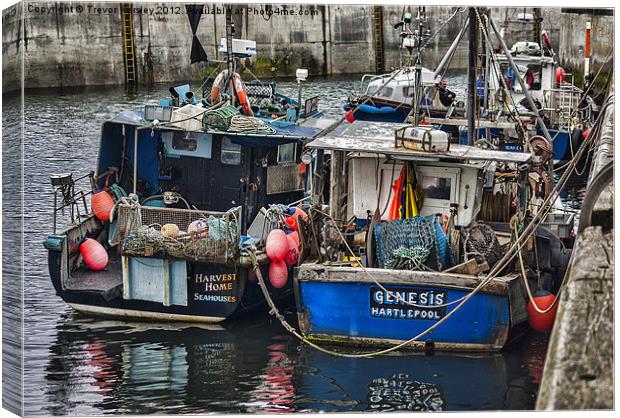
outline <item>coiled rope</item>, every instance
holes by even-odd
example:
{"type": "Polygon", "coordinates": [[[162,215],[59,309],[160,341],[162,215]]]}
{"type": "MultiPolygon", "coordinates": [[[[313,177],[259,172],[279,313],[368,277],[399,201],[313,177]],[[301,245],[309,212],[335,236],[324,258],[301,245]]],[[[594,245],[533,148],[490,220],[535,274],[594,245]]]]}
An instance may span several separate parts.
{"type": "Polygon", "coordinates": [[[230,125],[228,129],[228,132],[244,133],[249,134],[262,134],[271,135],[276,133],[276,129],[268,125],[260,119],[255,117],[239,115],[231,117],[230,125]]]}

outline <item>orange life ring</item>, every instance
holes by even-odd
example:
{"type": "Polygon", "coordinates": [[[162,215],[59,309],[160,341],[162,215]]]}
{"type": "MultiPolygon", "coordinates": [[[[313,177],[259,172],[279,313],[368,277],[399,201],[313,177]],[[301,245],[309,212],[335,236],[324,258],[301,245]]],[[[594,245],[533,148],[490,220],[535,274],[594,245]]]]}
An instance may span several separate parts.
{"type": "Polygon", "coordinates": [[[250,106],[248,97],[247,96],[242,79],[237,73],[233,73],[233,86],[235,90],[238,99],[243,109],[243,113],[247,116],[254,116],[253,112],[250,106]]]}
{"type": "Polygon", "coordinates": [[[219,100],[220,91],[225,90],[225,84],[227,77],[227,69],[218,74],[214,81],[212,86],[210,95],[212,104],[216,104],[219,100]]]}

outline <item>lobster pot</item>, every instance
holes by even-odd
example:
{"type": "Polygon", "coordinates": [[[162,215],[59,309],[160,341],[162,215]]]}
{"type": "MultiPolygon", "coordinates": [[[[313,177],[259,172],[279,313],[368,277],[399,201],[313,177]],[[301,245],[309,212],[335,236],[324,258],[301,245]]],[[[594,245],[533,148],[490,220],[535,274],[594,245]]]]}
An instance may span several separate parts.
{"type": "Polygon", "coordinates": [[[228,130],[232,119],[235,116],[240,115],[239,111],[234,107],[230,105],[226,105],[222,107],[214,110],[208,111],[205,113],[203,121],[204,126],[213,129],[224,131],[228,130]]]}
{"type": "Polygon", "coordinates": [[[181,209],[174,209],[144,206],[120,205],[118,209],[118,221],[119,253],[125,256],[131,256],[182,259],[195,262],[222,264],[231,264],[237,259],[240,237],[239,224],[240,208],[235,208],[225,212],[217,212],[181,209]],[[198,232],[195,228],[188,228],[193,222],[195,226],[197,220],[201,228],[198,232]]]}

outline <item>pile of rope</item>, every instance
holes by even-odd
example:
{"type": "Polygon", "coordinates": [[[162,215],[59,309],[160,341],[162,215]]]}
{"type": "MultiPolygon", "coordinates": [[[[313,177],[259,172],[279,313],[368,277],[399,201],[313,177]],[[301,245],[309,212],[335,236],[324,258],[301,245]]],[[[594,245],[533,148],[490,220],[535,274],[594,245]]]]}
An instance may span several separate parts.
{"type": "Polygon", "coordinates": [[[250,134],[263,134],[268,135],[276,133],[276,130],[272,127],[268,125],[260,119],[255,117],[248,116],[236,115],[231,118],[230,125],[228,129],[229,132],[243,133],[250,134]]]}

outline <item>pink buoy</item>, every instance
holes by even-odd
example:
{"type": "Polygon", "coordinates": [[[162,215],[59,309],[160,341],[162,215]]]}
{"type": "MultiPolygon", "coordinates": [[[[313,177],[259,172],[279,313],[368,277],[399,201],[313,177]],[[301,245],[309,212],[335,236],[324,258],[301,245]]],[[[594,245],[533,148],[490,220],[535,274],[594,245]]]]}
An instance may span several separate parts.
{"type": "Polygon", "coordinates": [[[188,229],[187,233],[198,238],[204,238],[208,237],[208,226],[207,222],[201,219],[192,222],[188,225],[188,229]]]}
{"type": "Polygon", "coordinates": [[[556,84],[558,84],[558,85],[564,82],[566,78],[566,74],[565,70],[561,67],[557,67],[556,70],[556,84]]]}
{"type": "Polygon", "coordinates": [[[265,249],[268,256],[272,261],[282,261],[286,257],[288,250],[288,243],[284,231],[279,229],[273,229],[269,234],[267,238],[266,243],[265,249]]]}
{"type": "Polygon", "coordinates": [[[91,198],[91,208],[94,214],[99,220],[104,221],[109,221],[110,217],[110,212],[114,206],[114,202],[111,196],[108,192],[103,190],[93,194],[91,198]]]}
{"type": "Polygon", "coordinates": [[[294,232],[287,236],[288,247],[288,251],[286,256],[285,261],[288,266],[292,266],[297,264],[299,257],[299,242],[297,238],[297,241],[293,235],[298,233],[294,232]]]}
{"type": "Polygon", "coordinates": [[[269,267],[269,280],[271,284],[274,288],[281,288],[285,286],[288,280],[288,267],[284,261],[273,261],[269,267]]]}
{"type": "Polygon", "coordinates": [[[108,262],[108,256],[107,252],[103,246],[97,241],[91,238],[87,238],[85,241],[80,244],[80,252],[84,261],[89,268],[96,271],[103,270],[107,266],[108,262]]]}

